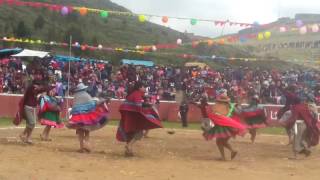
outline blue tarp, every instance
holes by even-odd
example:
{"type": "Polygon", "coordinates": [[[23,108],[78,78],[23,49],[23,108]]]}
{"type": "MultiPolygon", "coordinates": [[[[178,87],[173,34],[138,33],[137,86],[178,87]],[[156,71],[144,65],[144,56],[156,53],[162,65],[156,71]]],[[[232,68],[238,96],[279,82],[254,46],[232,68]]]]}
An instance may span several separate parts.
{"type": "Polygon", "coordinates": [[[62,62],[71,61],[80,61],[81,59],[76,57],[66,56],[61,55],[58,55],[54,56],[54,59],[57,61],[64,61],[62,62]]]}
{"type": "Polygon", "coordinates": [[[108,61],[102,60],[91,59],[87,59],[75,57],[69,56],[57,55],[53,57],[55,58],[54,59],[57,61],[65,62],[70,61],[75,62],[79,61],[86,62],[90,61],[91,62],[108,63],[108,61]]]}
{"type": "Polygon", "coordinates": [[[154,62],[145,60],[136,60],[122,59],[122,63],[125,64],[140,65],[151,67],[154,66],[154,62]]]}
{"type": "Polygon", "coordinates": [[[23,49],[19,48],[14,48],[10,49],[1,49],[0,52],[0,56],[8,56],[20,53],[23,49]]]}

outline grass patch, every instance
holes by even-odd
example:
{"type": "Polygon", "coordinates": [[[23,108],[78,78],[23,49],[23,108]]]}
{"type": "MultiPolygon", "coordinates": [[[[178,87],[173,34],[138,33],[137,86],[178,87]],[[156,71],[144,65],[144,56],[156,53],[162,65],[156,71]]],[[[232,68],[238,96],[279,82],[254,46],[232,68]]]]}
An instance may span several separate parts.
{"type": "Polygon", "coordinates": [[[165,128],[172,129],[186,129],[195,130],[199,130],[201,129],[200,125],[201,127],[200,123],[188,123],[188,127],[184,128],[182,127],[182,123],[178,122],[173,122],[163,121],[162,123],[165,128]]]}
{"type": "MultiPolygon", "coordinates": [[[[200,130],[201,128],[200,129],[200,124],[198,123],[189,123],[187,128],[183,128],[181,124],[182,123],[176,122],[174,122],[162,121],[162,123],[165,128],[172,129],[185,129],[196,130],[200,130]]],[[[119,121],[117,120],[110,120],[108,124],[108,125],[117,126],[118,126],[119,121]]]]}
{"type": "MultiPolygon", "coordinates": [[[[162,123],[165,128],[172,129],[179,129],[196,130],[200,130],[200,123],[189,123],[187,128],[183,128],[180,122],[173,122],[163,121],[162,123]]],[[[281,135],[285,135],[286,133],[285,129],[284,128],[274,127],[268,127],[270,128],[258,129],[259,133],[266,134],[281,135]]],[[[14,126],[12,123],[12,119],[10,118],[0,118],[0,127],[3,127],[14,126]]],[[[107,124],[113,126],[117,126],[119,122],[120,121],[114,120],[109,120],[111,121],[107,124]]],[[[22,124],[24,124],[23,122],[22,124]]]]}
{"type": "Polygon", "coordinates": [[[286,135],[286,130],[284,128],[278,127],[270,127],[266,128],[260,129],[258,131],[263,134],[267,134],[278,135],[286,135]]]}
{"type": "Polygon", "coordinates": [[[0,127],[14,126],[12,122],[12,118],[0,118],[0,127]]]}

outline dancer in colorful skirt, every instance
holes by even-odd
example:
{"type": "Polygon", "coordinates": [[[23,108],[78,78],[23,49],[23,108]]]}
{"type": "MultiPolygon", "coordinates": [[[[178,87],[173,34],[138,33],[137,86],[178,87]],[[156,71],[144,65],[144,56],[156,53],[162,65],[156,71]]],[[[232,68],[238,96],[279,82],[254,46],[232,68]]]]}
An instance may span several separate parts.
{"type": "Polygon", "coordinates": [[[105,126],[108,121],[107,116],[108,112],[107,101],[103,100],[97,101],[92,98],[86,91],[88,87],[83,84],[84,83],[79,83],[74,91],[74,99],[73,106],[71,112],[71,117],[68,122],[66,126],[71,129],[75,129],[79,139],[80,147],[78,152],[83,153],[90,153],[91,151],[89,141],[91,131],[97,130],[105,126]]]}
{"type": "MultiPolygon", "coordinates": [[[[150,104],[151,107],[152,105],[151,97],[149,96],[144,96],[144,99],[143,100],[145,104],[150,104]]],[[[149,136],[149,130],[144,130],[143,133],[143,137],[145,138],[149,138],[148,134],[149,136]]]]}
{"type": "Polygon", "coordinates": [[[251,138],[252,143],[254,143],[256,136],[258,127],[259,128],[265,128],[266,126],[266,117],[265,112],[263,108],[259,106],[259,99],[258,95],[253,95],[249,100],[249,106],[241,106],[241,105],[237,107],[238,112],[237,112],[240,116],[242,121],[246,126],[249,131],[251,138]]]}
{"type": "Polygon", "coordinates": [[[286,98],[286,104],[283,108],[279,110],[278,115],[279,120],[286,111],[291,110],[292,114],[285,125],[287,130],[291,130],[294,132],[293,147],[294,153],[305,154],[303,155],[308,156],[312,153],[309,148],[312,146],[316,146],[319,142],[319,133],[320,135],[319,129],[317,125],[317,118],[309,107],[307,102],[309,100],[303,101],[297,96],[296,89],[296,85],[291,85],[285,90],[283,92],[286,98]]]}
{"type": "Polygon", "coordinates": [[[208,102],[208,98],[206,96],[202,96],[200,99],[200,104],[197,103],[193,101],[190,102],[190,104],[192,104],[196,106],[200,109],[202,117],[201,122],[201,128],[203,131],[210,130],[214,125],[212,121],[208,118],[208,114],[209,110],[208,109],[209,105],[208,102]]]}
{"type": "Polygon", "coordinates": [[[64,126],[60,119],[61,104],[60,100],[55,97],[56,93],[56,91],[55,86],[51,86],[47,91],[45,94],[40,96],[40,106],[39,117],[41,125],[47,126],[44,129],[42,134],[40,135],[40,139],[43,141],[51,141],[50,137],[49,139],[49,134],[52,127],[57,128],[63,128],[64,126]]]}
{"type": "Polygon", "coordinates": [[[216,143],[220,152],[221,156],[221,160],[226,161],[225,153],[224,149],[227,148],[231,153],[231,160],[235,158],[237,154],[237,151],[233,149],[229,142],[230,137],[233,137],[237,135],[244,135],[246,130],[245,126],[237,121],[229,117],[233,114],[234,108],[230,103],[230,98],[226,95],[222,93],[217,99],[213,107],[211,112],[207,109],[208,105],[207,101],[204,99],[201,100],[201,104],[198,106],[201,110],[204,120],[202,129],[204,130],[203,136],[204,136],[206,140],[210,140],[216,138],[216,143]],[[210,121],[205,120],[209,118],[210,121]]]}
{"type": "Polygon", "coordinates": [[[125,151],[125,156],[133,156],[133,151],[132,149],[133,145],[136,141],[141,139],[143,135],[143,131],[146,130],[158,128],[162,128],[161,122],[157,111],[154,107],[149,104],[144,103],[143,99],[145,92],[144,84],[140,82],[136,82],[133,88],[129,90],[128,95],[124,103],[120,106],[119,110],[121,114],[121,118],[117,132],[116,136],[118,141],[122,142],[126,142],[125,151]]]}

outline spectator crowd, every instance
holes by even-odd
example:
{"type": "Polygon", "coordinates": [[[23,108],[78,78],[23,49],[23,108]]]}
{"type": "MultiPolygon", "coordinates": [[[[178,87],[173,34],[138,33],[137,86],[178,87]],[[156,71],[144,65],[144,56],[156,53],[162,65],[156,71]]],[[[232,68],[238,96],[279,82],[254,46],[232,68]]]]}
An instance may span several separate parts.
{"type": "Polygon", "coordinates": [[[92,61],[79,61],[70,63],[70,72],[71,76],[69,76],[69,63],[52,59],[34,59],[29,62],[22,62],[20,59],[12,58],[4,58],[0,60],[0,93],[20,94],[23,93],[29,83],[34,79],[55,85],[59,96],[65,96],[68,92],[68,80],[70,80],[70,89],[76,86],[77,83],[82,82],[89,86],[89,92],[93,97],[103,94],[112,98],[116,98],[121,99],[125,98],[128,88],[132,85],[134,81],[142,81],[146,86],[147,93],[153,101],[164,100],[174,101],[176,96],[177,92],[185,92],[188,98],[194,100],[205,94],[211,102],[215,100],[220,91],[226,91],[233,101],[240,102],[244,102],[247,96],[254,95],[258,95],[261,99],[262,103],[283,104],[285,100],[280,90],[292,84],[296,84],[299,90],[299,95],[302,97],[306,95],[312,96],[317,104],[320,104],[320,73],[314,70],[302,70],[294,69],[287,71],[278,71],[274,69],[270,69],[241,67],[233,68],[227,67],[220,70],[215,70],[207,66],[203,68],[197,67],[161,66],[161,65],[152,67],[136,66],[128,64],[117,67],[107,63],[92,61]]]}

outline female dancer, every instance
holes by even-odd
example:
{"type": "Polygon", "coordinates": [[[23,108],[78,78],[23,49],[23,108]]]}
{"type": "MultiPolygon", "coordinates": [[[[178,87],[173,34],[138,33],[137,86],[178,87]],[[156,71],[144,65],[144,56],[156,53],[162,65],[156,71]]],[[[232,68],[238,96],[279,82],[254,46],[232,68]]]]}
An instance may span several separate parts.
{"type": "Polygon", "coordinates": [[[107,102],[104,100],[99,102],[94,100],[86,91],[87,87],[83,83],[79,83],[74,91],[74,104],[71,111],[71,118],[66,126],[71,129],[75,129],[79,139],[80,147],[78,152],[83,153],[90,153],[91,151],[89,142],[90,132],[101,128],[105,126],[108,122],[107,115],[108,111],[107,102]]]}
{"type": "Polygon", "coordinates": [[[41,125],[42,125],[46,126],[43,131],[44,132],[40,135],[40,139],[43,141],[52,141],[49,137],[49,132],[50,134],[51,127],[60,128],[64,126],[60,119],[59,115],[61,110],[60,105],[60,103],[58,99],[54,97],[56,93],[55,87],[53,86],[51,87],[50,87],[45,95],[40,96],[40,106],[39,117],[41,125]]]}
{"type": "Polygon", "coordinates": [[[238,106],[238,111],[240,112],[236,112],[240,115],[242,121],[246,126],[249,130],[249,132],[251,136],[251,142],[254,143],[256,136],[258,127],[259,128],[265,128],[266,126],[266,117],[265,112],[263,108],[258,106],[259,102],[259,98],[256,94],[249,99],[249,106],[246,107],[238,106]]]}
{"type": "Polygon", "coordinates": [[[143,98],[145,91],[144,85],[140,82],[136,82],[133,88],[129,90],[128,95],[125,102],[120,106],[119,110],[121,114],[121,118],[118,129],[116,137],[121,142],[126,142],[125,151],[125,156],[133,156],[132,146],[136,141],[141,139],[143,135],[143,131],[156,128],[161,128],[162,126],[158,114],[150,104],[144,103],[143,98]]]}
{"type": "Polygon", "coordinates": [[[312,110],[309,106],[307,102],[313,99],[309,97],[303,101],[303,99],[299,98],[297,94],[297,85],[290,85],[286,90],[282,90],[286,99],[286,103],[283,108],[279,110],[278,115],[279,120],[287,111],[291,110],[291,116],[287,121],[285,125],[288,132],[294,132],[293,145],[294,154],[303,154],[308,157],[311,153],[309,147],[318,145],[319,141],[319,137],[320,131],[317,125],[317,118],[314,114],[312,110]]]}
{"type": "Polygon", "coordinates": [[[244,135],[245,131],[245,126],[241,124],[235,120],[230,117],[235,108],[230,107],[230,98],[223,94],[217,98],[215,105],[213,105],[212,112],[210,112],[206,109],[208,105],[205,99],[201,100],[201,104],[199,105],[204,119],[208,118],[211,120],[208,122],[204,122],[202,128],[204,131],[203,135],[207,141],[216,138],[216,143],[220,152],[221,156],[221,160],[226,161],[225,153],[224,149],[227,148],[231,153],[231,160],[236,157],[237,153],[228,142],[230,138],[236,135],[244,135]]]}

